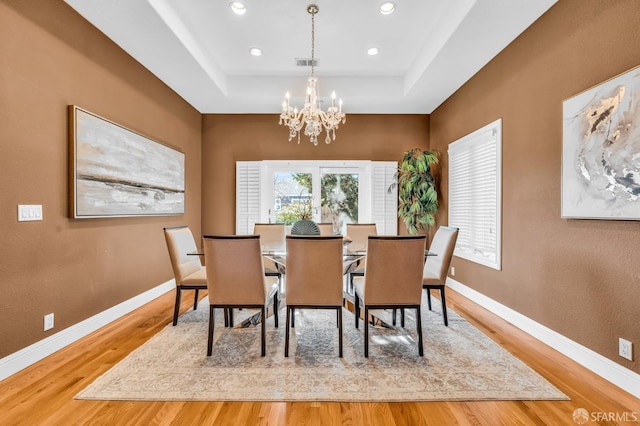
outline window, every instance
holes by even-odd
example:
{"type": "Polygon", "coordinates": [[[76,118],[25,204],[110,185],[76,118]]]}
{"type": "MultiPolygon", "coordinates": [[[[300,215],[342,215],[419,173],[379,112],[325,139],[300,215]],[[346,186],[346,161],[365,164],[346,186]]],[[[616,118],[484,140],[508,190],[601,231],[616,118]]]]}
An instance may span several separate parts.
{"type": "Polygon", "coordinates": [[[379,235],[397,235],[397,192],[387,193],[397,167],[397,162],[354,161],[239,161],[236,165],[236,234],[252,233],[254,223],[265,222],[285,223],[289,225],[296,220],[296,215],[309,214],[315,222],[332,222],[336,232],[344,234],[347,223],[376,223],[379,235]]]}
{"type": "Polygon", "coordinates": [[[458,227],[459,233],[454,255],[500,270],[501,266],[501,118],[480,129],[450,144],[448,149],[449,159],[449,226],[458,227]]]}

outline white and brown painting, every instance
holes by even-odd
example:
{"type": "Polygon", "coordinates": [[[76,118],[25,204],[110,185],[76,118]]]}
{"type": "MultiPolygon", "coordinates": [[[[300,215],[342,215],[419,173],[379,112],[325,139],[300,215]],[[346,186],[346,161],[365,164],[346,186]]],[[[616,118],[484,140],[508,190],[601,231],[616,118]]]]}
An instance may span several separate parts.
{"type": "Polygon", "coordinates": [[[86,217],[164,215],[184,214],[184,154],[180,152],[76,107],[73,111],[75,115],[74,125],[75,135],[72,148],[75,154],[74,177],[74,217],[86,217]]]}
{"type": "Polygon", "coordinates": [[[563,102],[563,152],[562,175],[562,217],[574,218],[627,219],[640,219],[640,68],[635,68],[563,102]]]}

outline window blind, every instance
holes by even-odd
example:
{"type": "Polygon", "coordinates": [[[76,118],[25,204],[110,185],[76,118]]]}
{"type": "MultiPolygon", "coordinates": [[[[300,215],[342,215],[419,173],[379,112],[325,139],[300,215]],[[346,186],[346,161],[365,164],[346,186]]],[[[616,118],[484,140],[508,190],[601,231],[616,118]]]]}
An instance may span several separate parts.
{"type": "Polygon", "coordinates": [[[450,144],[448,149],[449,161],[449,226],[458,227],[459,233],[454,255],[497,269],[501,269],[501,119],[492,123],[450,144]]]}
{"type": "Polygon", "coordinates": [[[379,235],[397,235],[397,203],[398,199],[397,192],[397,185],[389,194],[388,189],[393,182],[393,178],[398,166],[396,162],[372,162],[372,220],[376,225],[377,231],[379,235]]]}
{"type": "Polygon", "coordinates": [[[261,189],[260,185],[261,165],[261,161],[238,161],[236,164],[236,235],[245,235],[253,233],[254,224],[260,222],[260,205],[261,189]]]}

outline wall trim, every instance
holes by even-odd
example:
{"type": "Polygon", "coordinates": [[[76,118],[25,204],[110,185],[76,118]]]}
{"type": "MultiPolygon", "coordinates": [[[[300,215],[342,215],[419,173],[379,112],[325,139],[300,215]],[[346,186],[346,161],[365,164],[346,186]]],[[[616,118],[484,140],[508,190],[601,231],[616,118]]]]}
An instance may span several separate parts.
{"type": "Polygon", "coordinates": [[[114,321],[160,296],[175,288],[175,280],[172,279],[164,283],[95,315],[56,333],[25,348],[0,359],[0,381],[41,360],[46,357],[114,321]]]}
{"type": "Polygon", "coordinates": [[[634,396],[640,399],[640,375],[622,366],[584,346],[529,318],[516,311],[449,277],[446,282],[447,286],[517,327],[523,331],[544,343],[617,386],[634,396]]]}

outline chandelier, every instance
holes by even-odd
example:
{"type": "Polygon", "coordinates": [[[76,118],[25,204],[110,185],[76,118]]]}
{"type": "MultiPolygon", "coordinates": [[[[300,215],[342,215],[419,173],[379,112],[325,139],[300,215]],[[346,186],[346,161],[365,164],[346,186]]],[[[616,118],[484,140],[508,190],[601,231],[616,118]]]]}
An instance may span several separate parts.
{"type": "Polygon", "coordinates": [[[297,137],[300,144],[300,132],[304,126],[304,133],[314,145],[318,145],[318,137],[322,131],[326,131],[325,143],[328,144],[335,139],[335,132],[338,128],[340,123],[346,123],[346,117],[342,110],[342,100],[340,99],[336,107],[336,94],[332,92],[331,105],[325,113],[321,108],[318,93],[318,81],[314,74],[315,60],[315,15],[319,10],[318,6],[314,4],[307,5],[307,11],[311,16],[311,74],[308,78],[304,107],[298,111],[297,107],[291,107],[289,103],[289,92],[286,93],[282,106],[279,124],[289,127],[289,140],[297,137]]]}

